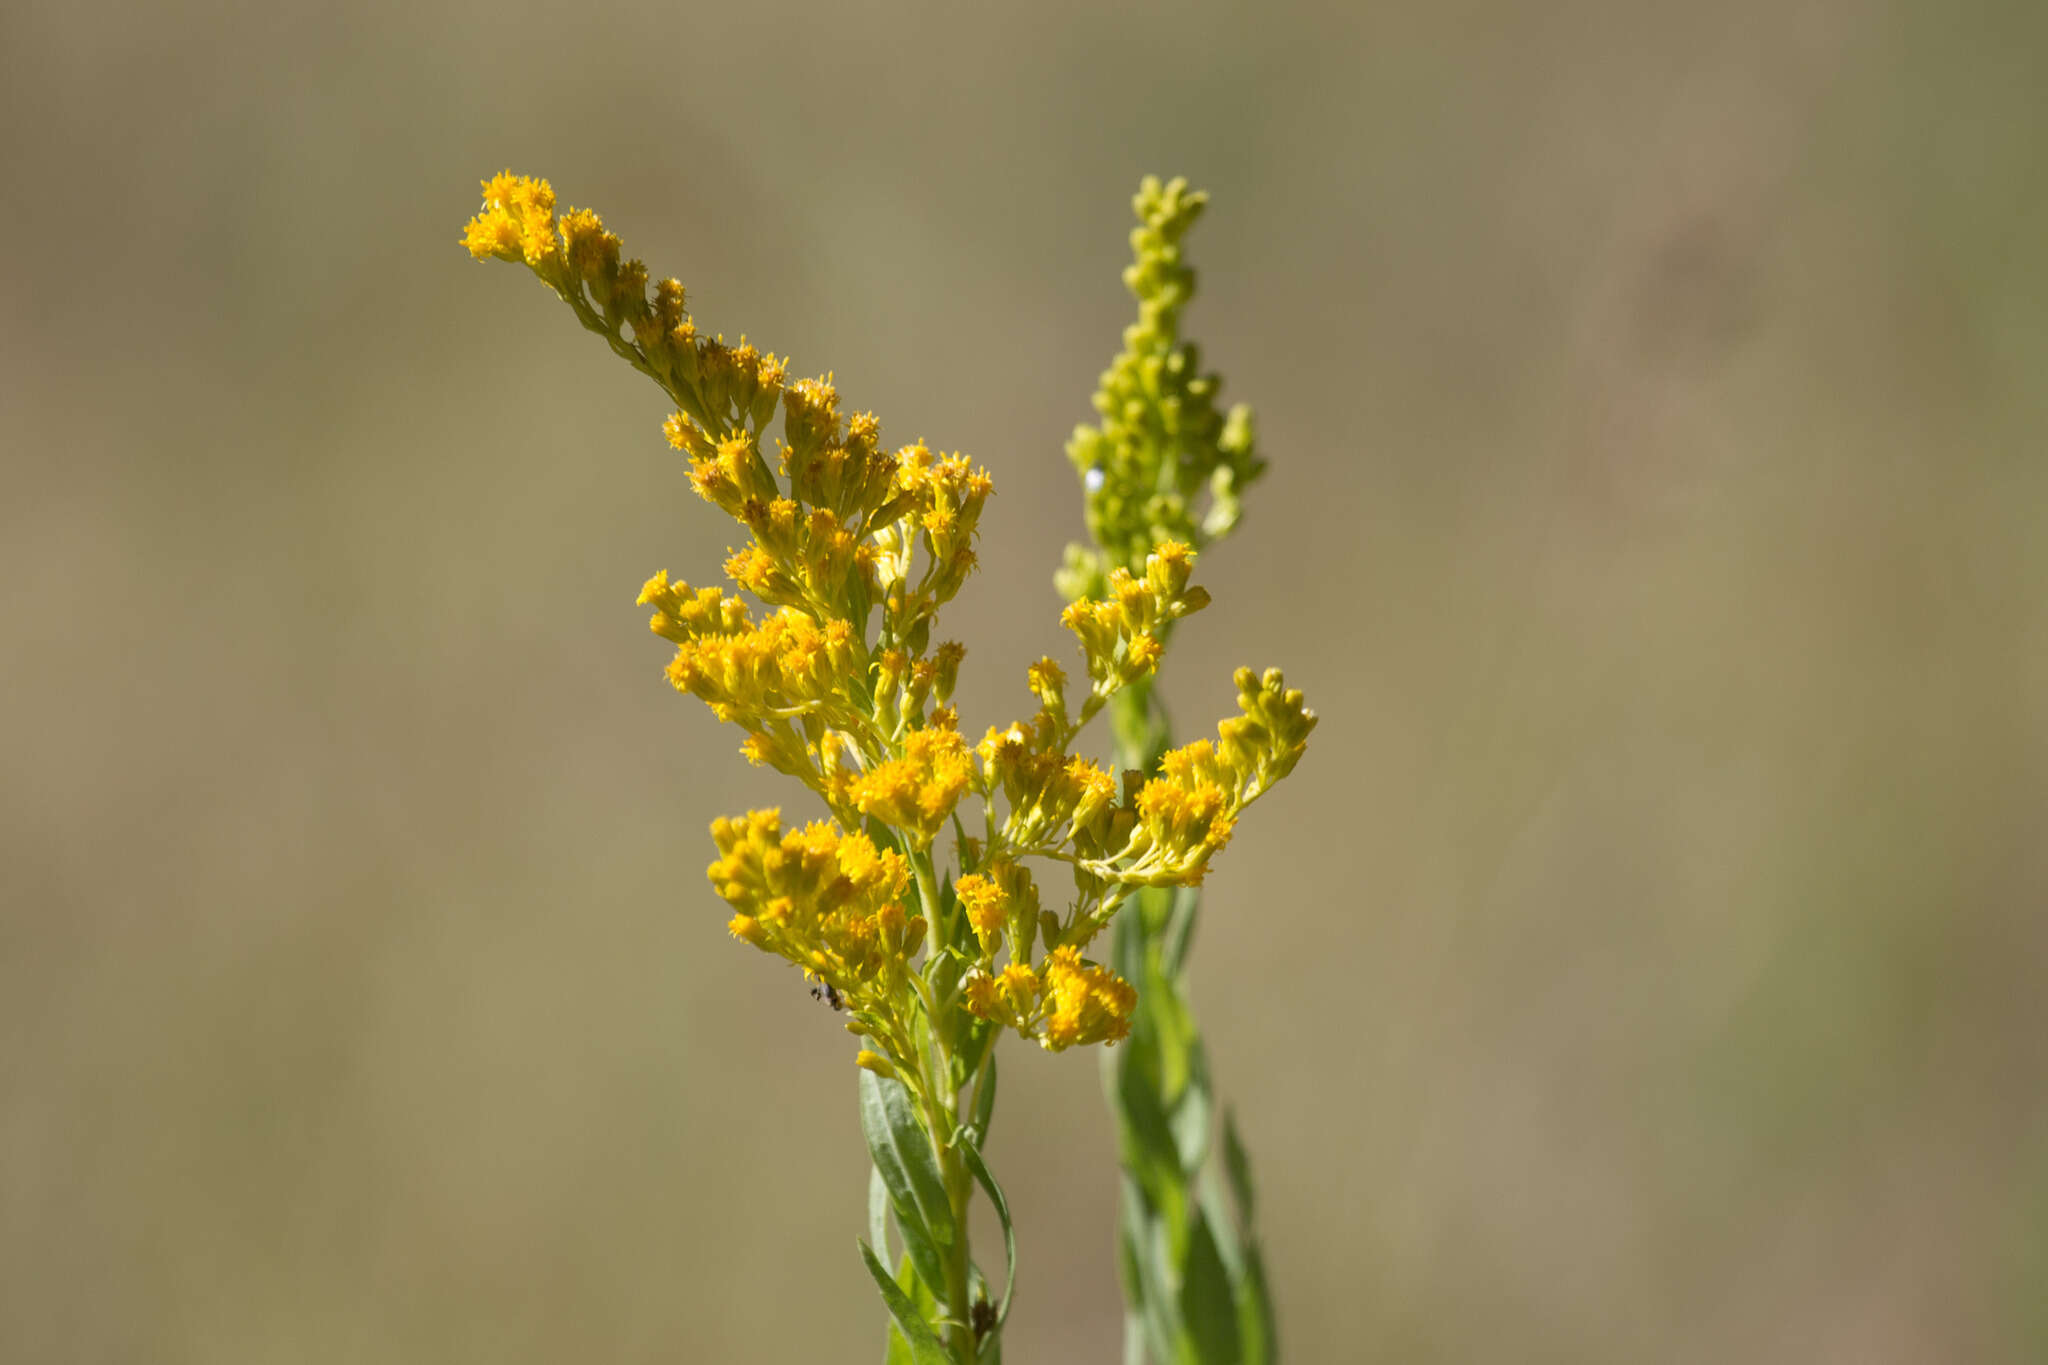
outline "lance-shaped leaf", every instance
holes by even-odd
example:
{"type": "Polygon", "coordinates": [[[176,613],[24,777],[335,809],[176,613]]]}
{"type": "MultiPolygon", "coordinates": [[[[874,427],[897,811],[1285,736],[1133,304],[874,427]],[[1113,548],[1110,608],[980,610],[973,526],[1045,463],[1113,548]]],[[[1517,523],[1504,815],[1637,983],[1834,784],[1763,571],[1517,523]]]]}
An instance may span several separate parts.
{"type": "Polygon", "coordinates": [[[886,1271],[865,1239],[860,1239],[859,1244],[863,1259],[883,1298],[895,1327],[908,1345],[910,1365],[951,1365],[949,1354],[906,1293],[886,1271]]]}
{"type": "Polygon", "coordinates": [[[959,1136],[958,1144],[962,1157],[970,1172],[987,1195],[996,1213],[1004,1236],[1006,1263],[1006,1282],[997,1310],[997,1329],[1006,1321],[1014,1288],[1016,1263],[1015,1237],[1011,1214],[1005,1197],[975,1145],[964,1131],[959,1136]]]}
{"type": "Polygon", "coordinates": [[[920,1278],[936,1296],[945,1292],[945,1265],[958,1236],[930,1140],[919,1121],[903,1083],[860,1071],[860,1116],[876,1172],[885,1188],[899,1231],[920,1278]]]}

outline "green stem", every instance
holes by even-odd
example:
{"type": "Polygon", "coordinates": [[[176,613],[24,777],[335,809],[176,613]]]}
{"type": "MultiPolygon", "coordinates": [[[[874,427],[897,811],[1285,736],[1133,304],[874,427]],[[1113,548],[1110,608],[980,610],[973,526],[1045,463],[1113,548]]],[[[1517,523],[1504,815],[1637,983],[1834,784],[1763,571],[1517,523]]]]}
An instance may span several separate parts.
{"type": "Polygon", "coordinates": [[[1116,760],[1119,766],[1149,773],[1167,747],[1169,736],[1163,718],[1154,715],[1154,689],[1150,678],[1133,683],[1115,693],[1110,702],[1111,724],[1116,760]]]}
{"type": "MultiPolygon", "coordinates": [[[[948,1007],[928,1013],[932,1046],[920,1055],[927,1069],[922,1088],[925,1119],[947,1197],[955,1233],[946,1267],[944,1340],[958,1365],[975,1365],[976,1345],[971,1316],[971,1249],[968,1216],[974,1182],[954,1140],[958,1124],[958,1090],[954,1076],[957,1012],[948,1007]]],[[[933,950],[930,962],[941,963],[952,926],[941,922],[937,870],[929,850],[917,850],[911,856],[912,869],[933,950]]],[[[944,1000],[952,993],[933,981],[933,994],[944,1000]]]]}
{"type": "Polygon", "coordinates": [[[954,1355],[961,1365],[973,1365],[976,1354],[971,1312],[971,1257],[968,1230],[969,1206],[973,1187],[972,1178],[954,1143],[946,1141],[939,1149],[942,1176],[955,1226],[958,1232],[947,1269],[948,1341],[954,1355]]]}

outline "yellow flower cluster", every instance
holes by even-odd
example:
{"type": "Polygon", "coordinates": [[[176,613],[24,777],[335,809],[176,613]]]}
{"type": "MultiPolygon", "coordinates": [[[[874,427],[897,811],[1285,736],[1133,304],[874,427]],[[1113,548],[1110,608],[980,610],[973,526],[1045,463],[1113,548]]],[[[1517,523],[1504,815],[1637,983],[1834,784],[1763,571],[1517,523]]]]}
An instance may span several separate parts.
{"type": "Polygon", "coordinates": [[[764,810],[714,822],[712,836],[722,856],[707,869],[717,893],[735,908],[728,927],[734,936],[785,958],[845,995],[857,1008],[890,1004],[926,934],[927,921],[906,913],[902,900],[912,883],[908,861],[893,849],[880,849],[865,833],[844,833],[829,822],[814,822],[800,829],[782,830],[778,810],[764,810]]]}
{"type": "Polygon", "coordinates": [[[464,243],[475,258],[495,257],[536,267],[555,256],[560,246],[554,231],[554,193],[549,182],[514,176],[508,171],[483,182],[484,208],[465,228],[464,243]]]}
{"type": "Polygon", "coordinates": [[[1057,917],[1048,917],[1042,922],[1038,892],[1027,868],[1013,860],[1001,859],[983,863],[984,871],[962,876],[953,888],[974,931],[984,965],[992,961],[996,950],[1006,941],[1013,961],[1028,961],[1042,924],[1048,934],[1057,934],[1057,917]]]}
{"type": "Polygon", "coordinates": [[[983,972],[969,977],[965,986],[968,1009],[976,1015],[1013,1028],[1025,1036],[1035,1038],[1050,1052],[1097,1042],[1113,1043],[1127,1037],[1137,994],[1132,986],[1104,968],[1084,963],[1075,947],[1065,946],[1053,950],[1036,971],[1013,962],[996,975],[983,972]]]}
{"type": "Polygon", "coordinates": [[[1088,866],[1092,873],[1128,884],[1198,885],[1212,855],[1227,844],[1240,812],[1296,766],[1317,719],[1298,690],[1288,689],[1278,668],[1260,675],[1247,668],[1235,675],[1242,715],[1219,723],[1217,743],[1198,741],[1164,755],[1158,776],[1139,787],[1134,801],[1136,823],[1122,849],[1088,866]]]}
{"type": "MultiPolygon", "coordinates": [[[[1214,854],[1226,845],[1243,810],[1292,770],[1317,719],[1277,669],[1260,675],[1243,668],[1236,674],[1240,715],[1220,723],[1216,742],[1200,741],[1165,754],[1154,778],[1126,771],[1121,787],[1093,763],[1066,754],[1059,711],[1049,703],[1033,721],[990,732],[979,747],[989,808],[984,858],[1044,856],[1072,863],[1079,896],[1065,916],[1043,916],[1041,932],[1046,947],[1088,944],[1138,886],[1199,885],[1214,854]],[[997,797],[1008,807],[1006,819],[996,821],[997,797]]],[[[1046,676],[1043,661],[1033,675],[1046,676]]]]}
{"type": "Polygon", "coordinates": [[[1112,571],[1108,579],[1109,596],[1100,600],[1076,600],[1063,611],[1062,623],[1079,638],[1095,691],[1102,696],[1152,675],[1163,656],[1164,636],[1171,623],[1208,605],[1207,590],[1189,585],[1194,555],[1187,545],[1170,541],[1158,545],[1146,559],[1143,579],[1120,567],[1112,571]]]}
{"type": "Polygon", "coordinates": [[[756,625],[749,620],[743,603],[714,587],[692,594],[687,584],[670,585],[662,572],[644,586],[638,602],[657,607],[650,628],[679,645],[666,674],[677,690],[702,698],[720,718],[752,726],[763,718],[786,718],[815,710],[844,695],[845,679],[858,675],[858,645],[850,623],[839,619],[821,620],[792,608],[783,608],[756,625]]]}
{"type": "Polygon", "coordinates": [[[860,812],[904,833],[914,849],[928,847],[967,790],[972,774],[972,762],[964,741],[955,730],[941,725],[911,731],[904,739],[901,753],[845,784],[850,804],[860,812]]]}
{"type": "Polygon", "coordinates": [[[1032,722],[1018,722],[1003,730],[991,729],[978,747],[989,797],[1001,794],[1010,811],[1001,833],[1004,842],[1018,847],[1035,848],[1072,839],[1084,839],[1098,843],[1105,837],[1103,821],[1111,812],[1117,784],[1109,773],[1088,759],[1067,754],[1061,718],[1043,710],[1032,722]]]}
{"type": "Polygon", "coordinates": [[[1208,594],[1190,583],[1195,553],[1177,540],[1155,545],[1137,572],[1114,569],[1101,599],[1074,602],[1062,618],[1080,644],[1089,690],[1070,714],[1064,672],[1048,658],[1028,670],[1038,713],[969,745],[950,704],[964,651],[933,636],[937,617],[976,566],[975,539],[993,484],[966,456],[938,454],[920,442],[888,452],[871,413],[844,414],[831,376],[791,380],[785,362],[753,346],[699,333],[676,280],[654,283],[588,209],[557,214],[549,185],[507,173],[484,183],[484,205],[462,236],[472,256],[524,264],[568,304],[583,324],[669,395],[666,439],[688,458],[690,486],[747,532],[723,563],[733,589],[650,579],[640,593],[652,630],[675,645],[668,680],[746,732],[746,757],[797,777],[820,796],[834,820],[785,831],[773,810],[717,822],[711,880],[733,909],[731,932],[831,985],[853,1015],[847,1027],[871,1042],[862,1063],[936,1098],[945,1080],[930,1073],[930,1040],[950,1049],[977,1019],[1010,1025],[1054,1050],[1126,1036],[1134,997],[1130,986],[1080,954],[1136,886],[1196,882],[1244,808],[1291,767],[1314,719],[1275,674],[1239,674],[1241,715],[1221,726],[1218,742],[1176,752],[1152,779],[1114,774],[1072,751],[1077,734],[1115,695],[1155,672],[1172,623],[1204,607],[1208,594]],[[1067,862],[1078,892],[1059,912],[1043,907],[1025,859],[1067,862]],[[959,831],[956,881],[942,879],[934,846],[950,824],[959,831]],[[961,805],[981,797],[980,837],[968,838],[961,805]]]}

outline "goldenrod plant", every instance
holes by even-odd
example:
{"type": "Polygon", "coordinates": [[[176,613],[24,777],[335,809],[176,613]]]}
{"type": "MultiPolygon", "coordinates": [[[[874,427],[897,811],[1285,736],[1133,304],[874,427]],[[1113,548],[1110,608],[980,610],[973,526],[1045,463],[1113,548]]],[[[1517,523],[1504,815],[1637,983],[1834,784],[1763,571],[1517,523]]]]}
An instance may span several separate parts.
{"type": "Polygon", "coordinates": [[[784,359],[697,329],[677,280],[655,282],[591,210],[557,211],[549,183],[505,173],[483,183],[483,204],[461,239],[474,258],[524,265],[668,398],[667,440],[687,457],[690,485],[748,533],[722,565],[731,586],[694,587],[658,572],[639,592],[653,631],[674,645],[667,681],[745,733],[744,756],[793,778],[821,817],[786,824],[775,809],[715,821],[709,878],[735,938],[792,962],[846,1018],[859,1078],[858,1110],[872,1160],[868,1228],[858,1247],[890,1315],[886,1360],[921,1365],[998,1362],[1016,1274],[1011,1212],[983,1155],[995,1109],[997,1037],[1010,1030],[1052,1052],[1128,1039],[1144,1008],[1132,980],[1092,956],[1107,929],[1148,890],[1194,887],[1247,808],[1297,763],[1316,718],[1277,673],[1238,672],[1239,710],[1216,735],[1119,774],[1074,751],[1090,720],[1148,687],[1174,623],[1205,605],[1190,538],[1162,537],[1128,562],[1108,563],[1062,614],[1083,661],[1075,686],[1051,658],[1028,667],[1029,713],[970,742],[950,701],[965,651],[937,636],[938,615],[976,568],[975,532],[993,488],[985,470],[917,444],[886,450],[873,414],[843,412],[831,378],[791,379],[784,359]],[[968,1211],[978,1190],[989,1202],[1006,1241],[1000,1285],[974,1261],[968,1211]]]}
{"type": "MultiPolygon", "coordinates": [[[[1222,1161],[1235,1210],[1225,1208],[1210,1156],[1218,1105],[1199,1028],[1183,980],[1200,902],[1195,884],[1144,887],[1113,926],[1111,964],[1137,991],[1128,1045],[1105,1057],[1106,1094],[1118,1123],[1123,1174],[1118,1237],[1126,1305],[1126,1365],[1263,1365],[1277,1357],[1275,1321],[1256,1235],[1250,1166],[1230,1111],[1221,1115],[1222,1161]]],[[[1067,597],[1084,602],[1143,563],[1152,545],[1167,541],[1201,549],[1228,534],[1240,519],[1240,493],[1263,472],[1248,407],[1217,408],[1220,377],[1202,372],[1198,348],[1182,339],[1180,322],[1196,286],[1182,244],[1207,202],[1180,179],[1165,184],[1148,177],[1134,200],[1133,261],[1123,274],[1139,312],[1093,398],[1099,424],[1077,428],[1066,450],[1082,479],[1091,547],[1071,546],[1056,584],[1067,597]]],[[[1116,761],[1124,770],[1163,774],[1175,760],[1155,670],[1120,690],[1109,702],[1116,761]]],[[[1259,680],[1259,687],[1280,692],[1278,672],[1259,680]]],[[[1253,682],[1247,671],[1237,681],[1249,704],[1253,682]]]]}

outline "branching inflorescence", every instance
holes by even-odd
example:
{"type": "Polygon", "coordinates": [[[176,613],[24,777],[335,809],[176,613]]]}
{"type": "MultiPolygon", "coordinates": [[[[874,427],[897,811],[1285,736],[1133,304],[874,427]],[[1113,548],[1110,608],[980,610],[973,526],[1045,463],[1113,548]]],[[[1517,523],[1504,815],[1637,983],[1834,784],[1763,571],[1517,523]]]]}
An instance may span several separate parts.
{"type": "MultiPolygon", "coordinates": [[[[1007,1027],[1053,1051],[1126,1037],[1136,1002],[1132,985],[1088,956],[1100,933],[1140,889],[1196,885],[1246,808],[1295,766],[1316,719],[1277,671],[1237,673],[1239,714],[1220,723],[1216,738],[1167,753],[1152,774],[1109,771],[1073,749],[1088,721],[1157,671],[1171,624],[1205,606],[1188,535],[1163,535],[1125,563],[1089,567],[1091,586],[1062,616],[1082,655],[1081,685],[1048,657],[1028,668],[1032,713],[969,741],[951,701],[964,650],[936,638],[939,614],[976,567],[975,532],[993,487],[985,470],[917,443],[887,451],[871,413],[844,414],[830,377],[791,380],[784,359],[696,328],[677,280],[655,283],[589,209],[557,212],[548,182],[505,174],[492,178],[462,240],[474,257],[524,264],[674,405],[664,434],[688,459],[692,487],[749,532],[722,565],[734,588],[690,586],[658,572],[639,593],[655,632],[676,646],[666,677],[744,733],[743,754],[809,787],[828,817],[786,827],[776,809],[716,821],[710,881],[731,908],[731,935],[795,964],[842,1008],[860,1044],[863,1120],[875,1158],[877,1195],[866,1255],[893,1315],[892,1341],[914,1360],[995,1360],[1003,1315],[968,1253],[966,1208],[978,1184],[1009,1228],[1008,1212],[980,1154],[994,1104],[994,1036],[1007,1027]],[[887,1208],[905,1251],[893,1275],[883,1268],[887,1208]],[[1070,876],[1072,895],[1042,893],[1032,866],[1070,876]]],[[[1179,529],[1179,486],[1159,491],[1157,527],[1179,529]]],[[[1233,480],[1255,473],[1247,432],[1233,480]]],[[[1235,484],[1217,475],[1218,507],[1235,484]]]]}

